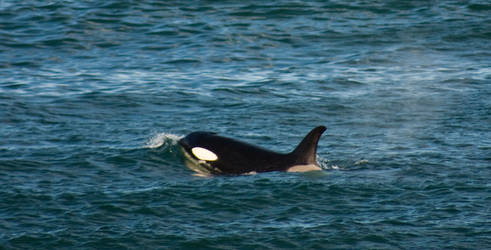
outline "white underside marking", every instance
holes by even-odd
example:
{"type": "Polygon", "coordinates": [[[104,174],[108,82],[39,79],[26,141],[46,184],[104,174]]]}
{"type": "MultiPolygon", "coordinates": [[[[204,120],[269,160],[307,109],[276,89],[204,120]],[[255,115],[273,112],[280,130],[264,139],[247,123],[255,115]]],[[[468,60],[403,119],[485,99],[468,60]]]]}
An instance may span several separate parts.
{"type": "Polygon", "coordinates": [[[296,165],[291,167],[287,169],[287,172],[304,172],[315,171],[319,171],[323,170],[318,166],[313,164],[309,164],[307,165],[296,165]]]}
{"type": "MultiPolygon", "coordinates": [[[[212,166],[211,168],[210,164],[203,160],[198,160],[191,156],[187,151],[182,148],[182,151],[185,157],[185,165],[190,169],[196,172],[196,176],[206,177],[211,176],[212,176],[211,172],[212,166]]],[[[220,172],[218,169],[214,169],[215,171],[220,172]]]]}
{"type": "Polygon", "coordinates": [[[192,152],[198,159],[206,161],[216,161],[218,158],[216,154],[207,149],[200,147],[195,147],[191,149],[192,152]]]}

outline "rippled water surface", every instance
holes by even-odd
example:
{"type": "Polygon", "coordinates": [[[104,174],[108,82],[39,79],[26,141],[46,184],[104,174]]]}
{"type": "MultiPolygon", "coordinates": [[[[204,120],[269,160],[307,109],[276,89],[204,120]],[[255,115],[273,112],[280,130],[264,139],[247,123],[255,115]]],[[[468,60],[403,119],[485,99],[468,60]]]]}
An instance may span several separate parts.
{"type": "Polygon", "coordinates": [[[0,248],[11,249],[128,249],[141,248],[238,249],[319,248],[378,249],[491,249],[491,6],[488,1],[197,1],[0,1],[0,212],[0,248]],[[199,177],[186,167],[177,139],[195,130],[209,130],[281,152],[291,151],[308,131],[319,124],[328,127],[319,144],[318,159],[324,171],[320,173],[269,173],[231,177],[199,177]]]}

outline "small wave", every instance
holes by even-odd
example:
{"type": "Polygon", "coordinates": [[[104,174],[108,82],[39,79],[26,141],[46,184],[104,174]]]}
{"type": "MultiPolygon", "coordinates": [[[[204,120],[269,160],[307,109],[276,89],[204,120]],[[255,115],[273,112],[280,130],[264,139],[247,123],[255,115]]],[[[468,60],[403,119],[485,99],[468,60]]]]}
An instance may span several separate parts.
{"type": "Polygon", "coordinates": [[[178,140],[182,138],[182,136],[168,133],[160,133],[150,138],[146,143],[145,148],[157,148],[163,146],[173,146],[177,145],[178,140]]]}

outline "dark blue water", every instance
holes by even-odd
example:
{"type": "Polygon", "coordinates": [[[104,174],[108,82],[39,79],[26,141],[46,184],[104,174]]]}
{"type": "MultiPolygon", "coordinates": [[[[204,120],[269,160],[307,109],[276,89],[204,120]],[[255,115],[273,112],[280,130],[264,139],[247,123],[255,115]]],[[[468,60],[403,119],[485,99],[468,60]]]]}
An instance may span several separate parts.
{"type": "Polygon", "coordinates": [[[490,249],[491,245],[491,6],[488,1],[271,1],[18,1],[0,0],[0,249],[136,249],[188,248],[192,249],[311,248],[368,249],[490,249]],[[329,127],[319,143],[318,157],[324,171],[320,173],[270,173],[233,177],[197,177],[187,167],[176,143],[178,138],[194,130],[210,130],[281,152],[291,151],[308,131],[319,124],[329,127]]]}

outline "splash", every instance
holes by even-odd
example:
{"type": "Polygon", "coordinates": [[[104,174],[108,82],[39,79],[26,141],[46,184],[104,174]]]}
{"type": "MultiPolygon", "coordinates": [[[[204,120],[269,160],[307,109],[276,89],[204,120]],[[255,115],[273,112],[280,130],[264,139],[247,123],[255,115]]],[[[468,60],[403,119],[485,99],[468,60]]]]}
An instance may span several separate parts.
{"type": "Polygon", "coordinates": [[[159,133],[154,136],[147,141],[145,145],[146,148],[157,148],[163,146],[164,146],[168,147],[177,145],[178,141],[178,140],[182,138],[183,137],[178,135],[167,133],[159,133]]]}
{"type": "Polygon", "coordinates": [[[337,169],[340,167],[331,164],[331,162],[329,160],[318,155],[317,156],[317,162],[323,171],[324,170],[337,169]]]}

